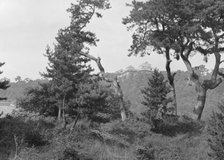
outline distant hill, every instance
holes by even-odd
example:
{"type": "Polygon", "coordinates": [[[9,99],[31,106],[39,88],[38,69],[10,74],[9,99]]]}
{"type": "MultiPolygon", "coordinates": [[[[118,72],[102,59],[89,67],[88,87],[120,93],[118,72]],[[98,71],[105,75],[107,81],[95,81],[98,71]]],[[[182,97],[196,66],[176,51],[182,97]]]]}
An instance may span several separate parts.
{"type": "Polygon", "coordinates": [[[33,88],[38,87],[39,83],[47,82],[47,80],[42,79],[32,80],[31,80],[27,78],[24,80],[19,80],[16,82],[12,82],[10,83],[10,87],[6,90],[0,90],[0,97],[5,97],[8,99],[5,101],[0,101],[0,115],[3,111],[3,116],[5,116],[7,114],[12,113],[12,111],[17,107],[15,106],[17,98],[19,98],[23,96],[26,89],[29,88],[33,88]]]}
{"type": "MultiPolygon", "coordinates": [[[[151,76],[152,72],[148,70],[149,71],[143,70],[133,70],[129,72],[125,72],[125,74],[119,77],[120,82],[125,98],[131,102],[131,111],[138,114],[145,110],[145,106],[142,105],[141,102],[143,98],[140,90],[146,87],[148,78],[151,76]]],[[[175,85],[177,97],[178,111],[179,114],[186,114],[191,115],[193,110],[194,105],[196,104],[196,100],[197,96],[193,86],[188,85],[188,72],[178,71],[175,77],[175,85]]],[[[223,83],[215,89],[214,90],[210,90],[208,91],[206,104],[203,114],[202,118],[207,119],[208,115],[213,112],[212,111],[217,109],[217,105],[223,97],[224,95],[224,83],[223,83]]],[[[165,76],[166,76],[166,72],[163,72],[165,76]]]]}
{"type": "MultiPolygon", "coordinates": [[[[131,111],[139,115],[147,108],[141,104],[143,98],[141,93],[141,89],[145,88],[147,84],[148,78],[150,78],[152,71],[149,64],[145,63],[141,67],[135,68],[130,66],[123,70],[119,70],[118,72],[112,73],[107,73],[112,77],[118,74],[118,78],[122,89],[123,90],[125,99],[131,101],[131,111]]],[[[178,71],[175,77],[175,85],[177,97],[178,111],[179,114],[192,114],[193,107],[196,103],[196,94],[193,86],[188,86],[188,72],[178,71]]],[[[6,90],[0,90],[0,97],[6,97],[8,98],[7,102],[15,103],[16,99],[22,96],[27,88],[33,87],[37,87],[39,83],[47,82],[47,80],[39,79],[37,80],[32,80],[26,81],[24,80],[10,83],[10,87],[6,90]]],[[[202,118],[206,119],[211,112],[217,108],[217,105],[224,96],[224,82],[213,90],[208,91],[206,105],[203,114],[202,118]]],[[[164,71],[163,73],[166,78],[166,74],[164,71]]]]}
{"type": "Polygon", "coordinates": [[[0,97],[7,97],[7,101],[10,102],[15,102],[17,98],[22,97],[24,93],[27,88],[33,88],[38,86],[40,82],[41,83],[48,81],[43,79],[38,79],[36,80],[32,80],[26,81],[28,80],[23,80],[15,82],[11,82],[10,85],[10,87],[6,90],[0,90],[0,97]]]}

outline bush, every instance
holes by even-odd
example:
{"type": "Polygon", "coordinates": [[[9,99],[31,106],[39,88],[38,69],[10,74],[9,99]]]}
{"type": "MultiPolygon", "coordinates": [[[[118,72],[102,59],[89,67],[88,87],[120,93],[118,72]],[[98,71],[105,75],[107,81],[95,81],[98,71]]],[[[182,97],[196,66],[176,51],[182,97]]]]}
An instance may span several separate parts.
{"type": "Polygon", "coordinates": [[[223,101],[218,105],[219,111],[220,112],[213,112],[209,120],[208,130],[209,136],[210,134],[208,141],[209,145],[211,149],[211,152],[208,154],[213,158],[219,160],[223,160],[224,158],[224,101],[223,101]]]}
{"type": "Polygon", "coordinates": [[[160,120],[162,119],[156,120],[158,121],[156,127],[155,127],[150,130],[156,133],[162,134],[164,135],[173,137],[179,134],[184,134],[188,133],[189,135],[198,134],[196,133],[201,133],[204,127],[204,123],[197,121],[194,120],[184,115],[185,116],[181,117],[177,120],[177,118],[174,118],[176,119],[170,121],[166,119],[160,120]]]}
{"type": "Polygon", "coordinates": [[[145,137],[150,135],[150,126],[146,123],[142,122],[142,121],[135,117],[133,117],[123,121],[116,121],[109,123],[104,126],[102,126],[102,130],[103,130],[113,135],[121,138],[127,142],[131,144],[136,143],[134,142],[139,141],[145,137]]]}
{"type": "Polygon", "coordinates": [[[155,160],[155,156],[154,154],[155,150],[153,148],[151,144],[149,144],[146,146],[137,148],[136,155],[137,155],[137,159],[140,160],[155,160]]]}
{"type": "Polygon", "coordinates": [[[42,146],[46,144],[46,142],[43,138],[43,137],[40,133],[35,125],[31,121],[27,122],[25,122],[22,118],[16,117],[7,116],[4,118],[0,119],[0,154],[4,154],[4,155],[8,156],[13,152],[15,151],[16,145],[20,148],[24,146],[33,147],[31,146],[37,147],[42,146]]]}

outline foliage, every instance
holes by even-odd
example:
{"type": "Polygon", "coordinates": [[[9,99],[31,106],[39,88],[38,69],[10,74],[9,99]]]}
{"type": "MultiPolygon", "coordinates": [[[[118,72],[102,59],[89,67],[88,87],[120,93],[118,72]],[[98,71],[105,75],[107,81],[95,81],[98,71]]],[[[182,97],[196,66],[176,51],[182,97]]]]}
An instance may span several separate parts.
{"type": "Polygon", "coordinates": [[[55,93],[52,89],[52,83],[50,82],[45,83],[39,84],[39,86],[34,88],[27,88],[24,96],[20,98],[17,99],[17,107],[20,108],[24,109],[26,111],[30,112],[39,113],[40,115],[51,116],[57,117],[58,111],[57,105],[57,101],[55,97],[55,93]]]}
{"type": "Polygon", "coordinates": [[[41,84],[39,88],[29,89],[26,94],[26,97],[21,99],[18,104],[27,111],[33,111],[45,115],[57,116],[59,121],[62,117],[64,121],[67,115],[71,118],[87,118],[92,121],[97,122],[103,122],[114,118],[118,110],[116,102],[118,98],[114,94],[107,86],[103,86],[100,78],[90,73],[94,70],[88,65],[89,59],[82,54],[88,55],[89,51],[89,46],[95,46],[98,40],[94,33],[85,30],[86,26],[95,14],[98,18],[102,16],[97,10],[110,8],[108,0],[96,0],[92,1],[86,0],[79,0],[76,4],[71,4],[71,7],[67,10],[71,15],[71,22],[69,26],[63,29],[60,29],[56,38],[57,43],[54,46],[53,50],[48,47],[47,46],[46,53],[49,63],[47,68],[47,72],[42,74],[45,78],[49,78],[49,82],[45,84],[41,84]]]}
{"type": "Polygon", "coordinates": [[[166,115],[167,109],[168,111],[167,104],[173,100],[169,98],[168,99],[167,94],[171,91],[169,86],[167,85],[167,81],[165,81],[163,74],[156,69],[153,72],[152,76],[149,80],[148,78],[148,86],[142,90],[142,92],[144,100],[142,103],[144,105],[149,108],[144,112],[144,116],[150,121],[155,121],[153,120],[158,119],[158,114],[163,114],[161,115],[161,119],[165,113],[166,115]]]}
{"type": "MultiPolygon", "coordinates": [[[[133,42],[130,51],[130,55],[139,55],[143,56],[150,53],[150,46],[160,54],[165,54],[167,62],[166,68],[170,72],[169,66],[171,62],[170,56],[172,56],[178,60],[181,58],[190,74],[190,78],[196,86],[195,89],[198,95],[197,102],[198,102],[194,109],[194,113],[198,115],[198,119],[200,119],[205,105],[206,93],[209,89],[213,89],[221,84],[222,80],[218,75],[224,76],[224,74],[220,73],[219,68],[221,63],[221,54],[223,51],[223,40],[224,36],[223,31],[223,25],[224,1],[205,0],[177,0],[153,0],[141,2],[133,0],[131,5],[132,10],[127,18],[125,18],[123,22],[130,28],[134,28],[136,32],[133,32],[133,42]],[[207,62],[207,57],[214,54],[215,62],[211,77],[203,81],[192,66],[189,57],[194,54],[202,54],[207,62]]],[[[168,76],[170,83],[173,80],[172,76],[168,76]]]]}
{"type": "Polygon", "coordinates": [[[129,16],[123,19],[123,23],[128,26],[129,29],[134,28],[135,30],[133,37],[133,43],[130,50],[132,54],[142,54],[140,55],[150,54],[147,50],[149,46],[153,46],[160,54],[164,53],[165,49],[172,49],[175,51],[173,54],[176,59],[180,59],[178,54],[181,52],[181,48],[184,51],[189,49],[191,41],[194,45],[194,49],[198,51],[197,53],[201,52],[204,56],[215,51],[212,48],[216,42],[212,40],[214,40],[214,36],[220,35],[216,37],[219,44],[223,43],[221,40],[224,35],[219,33],[223,31],[223,21],[220,19],[223,19],[222,15],[224,10],[222,1],[205,0],[188,0],[190,1],[181,0],[177,1],[173,0],[154,0],[150,1],[140,2],[134,0],[131,4],[127,5],[132,7],[132,11],[131,11],[129,16]],[[205,30],[206,26],[210,29],[205,30]]]}
{"type": "Polygon", "coordinates": [[[1,118],[0,121],[0,149],[0,154],[3,155],[9,156],[14,150],[15,153],[16,143],[19,148],[17,149],[24,147],[24,146],[31,147],[37,147],[45,145],[48,142],[44,140],[44,139],[37,127],[37,126],[33,121],[29,121],[25,122],[22,118],[18,117],[15,118],[10,116],[6,116],[5,118],[1,118]]]}
{"type": "Polygon", "coordinates": [[[158,134],[162,134],[166,136],[169,136],[174,137],[181,134],[187,134],[190,136],[199,134],[203,131],[204,127],[204,124],[201,122],[196,121],[186,116],[179,117],[179,119],[173,115],[168,115],[167,117],[162,120],[155,120],[157,123],[156,127],[151,129],[151,131],[158,134]],[[170,120],[170,118],[174,118],[174,120],[170,120]]]}
{"type": "MultiPolygon", "coordinates": [[[[9,82],[11,82],[7,79],[1,79],[0,82],[0,89],[2,90],[6,90],[9,86],[9,82]]],[[[0,100],[5,100],[8,98],[4,97],[0,97],[0,100]]],[[[6,63],[0,63],[0,67],[1,67],[6,63]]],[[[2,74],[2,71],[0,71],[0,74],[2,74]]]]}
{"type": "Polygon", "coordinates": [[[46,55],[49,61],[49,65],[47,68],[47,73],[41,74],[46,78],[50,78],[57,102],[58,112],[58,119],[65,118],[65,109],[72,106],[68,104],[77,103],[75,101],[77,98],[78,91],[80,91],[80,85],[87,84],[90,78],[90,73],[93,69],[88,65],[89,59],[82,55],[84,54],[88,55],[89,51],[89,46],[95,45],[98,40],[95,35],[95,34],[89,31],[85,31],[86,26],[90,21],[95,14],[99,17],[103,16],[97,10],[109,8],[109,2],[106,0],[96,0],[92,1],[86,0],[80,0],[75,4],[71,4],[71,7],[67,10],[71,15],[71,22],[69,26],[64,29],[60,29],[56,38],[57,43],[54,46],[54,50],[52,50],[48,47],[46,51],[46,55]]]}
{"type": "Polygon", "coordinates": [[[219,160],[223,159],[224,157],[224,102],[222,101],[219,105],[219,112],[213,112],[209,120],[208,130],[209,136],[210,134],[208,141],[212,152],[208,154],[213,158],[219,160]]]}
{"type": "Polygon", "coordinates": [[[137,159],[140,160],[155,160],[154,150],[151,144],[147,144],[149,145],[143,147],[139,147],[137,150],[137,159]]]}
{"type": "Polygon", "coordinates": [[[135,142],[140,140],[147,136],[150,136],[151,132],[150,130],[150,126],[137,118],[138,117],[132,117],[123,122],[118,121],[114,121],[109,123],[104,126],[102,126],[102,130],[103,130],[109,133],[117,136],[120,137],[125,140],[131,144],[135,143],[135,142]]]}
{"type": "Polygon", "coordinates": [[[73,106],[75,103],[75,107],[72,107],[69,109],[79,113],[82,117],[86,117],[93,122],[102,123],[104,123],[117,118],[120,117],[119,111],[120,113],[119,102],[119,98],[109,86],[107,86],[108,84],[103,81],[101,81],[97,78],[98,79],[93,79],[89,81],[89,83],[82,84],[76,96],[77,97],[76,101],[72,102],[73,106]]]}
{"type": "MultiPolygon", "coordinates": [[[[104,123],[117,118],[120,117],[119,111],[120,111],[118,103],[118,98],[111,88],[98,79],[94,79],[94,76],[93,79],[88,81],[88,83],[84,83],[80,85],[76,94],[67,104],[67,106],[65,109],[65,113],[70,117],[76,117],[78,114],[80,118],[88,118],[91,122],[104,123]]],[[[24,97],[17,100],[17,106],[24,109],[25,111],[37,113],[41,115],[57,117],[58,115],[58,109],[57,105],[58,105],[56,92],[55,92],[53,87],[51,81],[50,82],[41,84],[38,88],[29,88],[26,93],[24,97]]]]}

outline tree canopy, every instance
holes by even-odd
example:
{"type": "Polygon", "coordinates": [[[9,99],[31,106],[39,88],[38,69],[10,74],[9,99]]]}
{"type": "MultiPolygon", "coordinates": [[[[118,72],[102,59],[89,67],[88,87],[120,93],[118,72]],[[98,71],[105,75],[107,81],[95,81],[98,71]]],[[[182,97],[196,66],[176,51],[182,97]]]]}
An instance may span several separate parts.
{"type": "Polygon", "coordinates": [[[224,2],[220,0],[216,1],[212,0],[154,0],[140,2],[134,0],[130,5],[132,9],[129,16],[123,20],[123,23],[127,25],[129,29],[134,28],[133,38],[133,42],[130,49],[130,55],[139,55],[143,56],[150,53],[153,50],[160,54],[164,54],[167,60],[167,64],[166,66],[168,74],[168,78],[172,84],[174,75],[169,74],[170,70],[171,56],[175,59],[179,60],[181,58],[186,66],[187,69],[190,73],[190,78],[195,84],[198,95],[198,103],[195,108],[195,111],[198,115],[198,119],[200,119],[204,107],[206,94],[207,90],[216,88],[222,81],[218,76],[219,72],[219,67],[222,62],[221,59],[221,53],[223,50],[222,43],[223,45],[223,24],[224,2]],[[215,64],[211,78],[207,80],[201,81],[199,75],[196,74],[189,59],[189,56],[195,54],[202,54],[207,62],[207,56],[214,55],[215,59],[215,64]]]}

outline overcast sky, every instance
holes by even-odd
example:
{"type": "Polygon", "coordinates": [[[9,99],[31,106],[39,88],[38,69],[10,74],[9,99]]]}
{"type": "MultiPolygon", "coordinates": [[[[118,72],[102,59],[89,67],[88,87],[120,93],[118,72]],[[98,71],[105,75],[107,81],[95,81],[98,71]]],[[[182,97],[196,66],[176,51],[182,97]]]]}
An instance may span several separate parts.
{"type": "MultiPolygon", "coordinates": [[[[47,58],[43,56],[47,45],[52,45],[59,29],[69,25],[70,21],[69,16],[65,9],[69,8],[71,2],[75,2],[75,0],[0,0],[0,62],[5,62],[6,64],[0,69],[4,71],[0,78],[6,77],[12,80],[18,75],[24,78],[29,78],[33,79],[40,78],[39,72],[44,72],[47,65],[47,58]]],[[[127,16],[129,12],[129,8],[124,4],[132,2],[130,0],[110,0],[112,8],[102,12],[104,18],[100,19],[94,19],[88,27],[91,31],[95,33],[100,40],[97,47],[91,49],[90,53],[95,56],[100,56],[103,64],[107,72],[113,72],[131,65],[137,67],[144,62],[148,62],[152,64],[152,66],[164,70],[165,66],[165,58],[161,55],[152,54],[152,55],[144,57],[128,57],[128,50],[131,44],[131,34],[127,31],[125,26],[121,23],[123,18],[127,16]]],[[[172,70],[185,69],[184,65],[180,62],[172,63],[172,70]]],[[[199,64],[199,59],[195,57],[193,64],[195,65],[199,64]]]]}

